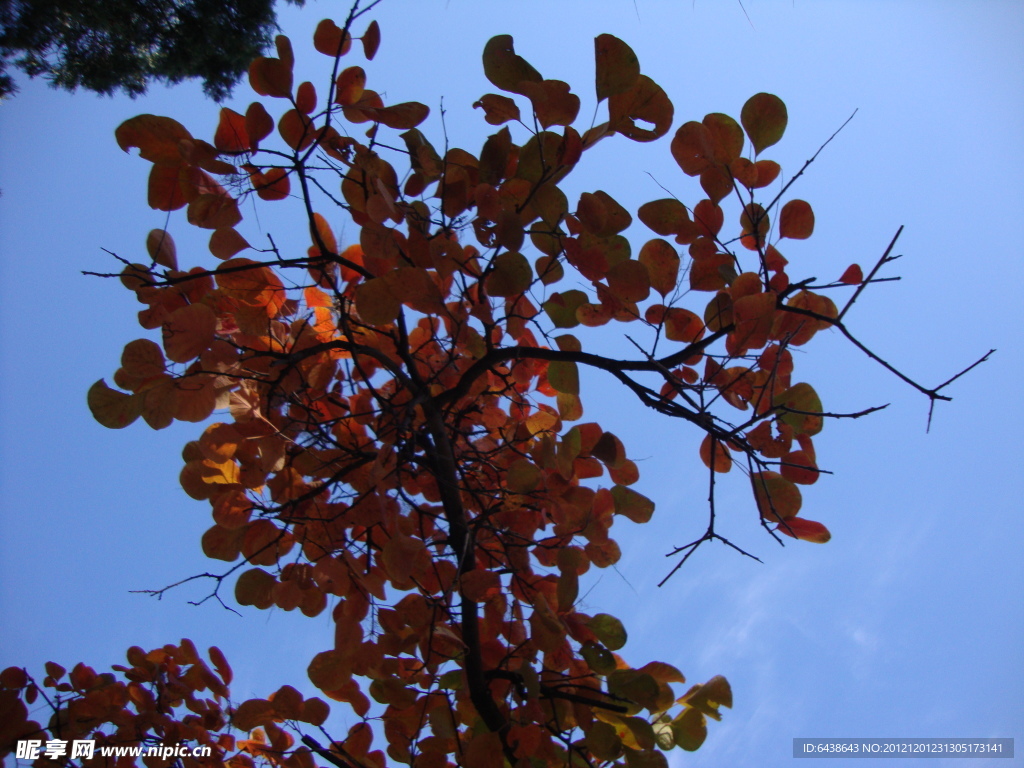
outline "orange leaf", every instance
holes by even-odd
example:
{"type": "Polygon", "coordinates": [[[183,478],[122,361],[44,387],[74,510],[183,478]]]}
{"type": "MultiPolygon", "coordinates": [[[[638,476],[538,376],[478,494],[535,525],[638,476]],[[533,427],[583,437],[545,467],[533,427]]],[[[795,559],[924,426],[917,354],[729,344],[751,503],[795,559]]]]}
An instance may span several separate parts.
{"type": "Polygon", "coordinates": [[[814,215],[810,205],[803,200],[795,199],[786,203],[780,212],[779,221],[779,232],[781,237],[787,237],[793,239],[806,239],[812,235],[814,227],[814,215]]]}
{"type": "Polygon", "coordinates": [[[115,131],[115,137],[122,150],[127,151],[131,147],[139,148],[141,157],[154,163],[169,165],[182,165],[182,159],[179,146],[182,140],[191,140],[193,136],[178,122],[170,118],[144,114],[123,122],[115,131]]]}
{"type": "Polygon", "coordinates": [[[755,154],[759,154],[764,149],[775,144],[782,138],[788,121],[788,114],[785,104],[775,95],[764,93],[759,93],[749,99],[744,105],[741,112],[741,122],[755,149],[755,154]]]}
{"type": "Polygon", "coordinates": [[[286,199],[290,193],[290,182],[287,169],[278,167],[268,169],[265,173],[256,172],[250,173],[250,180],[259,197],[264,200],[273,201],[286,199]]]}
{"type": "Polygon", "coordinates": [[[301,112],[308,115],[312,113],[316,107],[317,99],[315,86],[310,82],[306,81],[299,85],[296,96],[296,108],[301,112]]]}
{"type": "Polygon", "coordinates": [[[162,329],[164,348],[168,358],[174,362],[185,363],[197,357],[210,346],[214,338],[217,322],[216,314],[206,304],[191,304],[179,308],[170,314],[162,329]]]}
{"type": "Polygon", "coordinates": [[[816,543],[826,543],[832,538],[829,530],[821,523],[797,517],[792,517],[779,524],[775,530],[792,537],[816,543]]]}
{"type": "Polygon", "coordinates": [[[120,429],[126,427],[135,421],[141,413],[141,398],[111,389],[102,378],[91,386],[88,392],[87,401],[90,411],[97,422],[110,429],[120,429]]]}
{"type": "Polygon", "coordinates": [[[266,609],[273,605],[273,589],[277,582],[273,576],[259,568],[253,568],[242,573],[235,585],[235,597],[240,605],[251,605],[261,609],[266,609]]]}
{"type": "Polygon", "coordinates": [[[221,109],[219,122],[214,139],[214,145],[220,152],[245,152],[254,150],[255,146],[248,133],[246,117],[226,107],[221,109]]]}
{"type": "Polygon", "coordinates": [[[666,134],[671,127],[674,111],[673,105],[661,87],[647,76],[641,74],[634,86],[623,92],[609,97],[609,119],[610,129],[638,142],[647,142],[655,140],[666,134]],[[636,120],[653,124],[653,129],[643,128],[637,125],[636,120]]]}
{"type": "Polygon", "coordinates": [[[274,122],[272,118],[260,102],[253,102],[247,110],[245,117],[245,130],[255,151],[257,143],[273,132],[274,122]]]}
{"type": "Polygon", "coordinates": [[[172,270],[178,270],[175,244],[171,234],[161,229],[154,229],[148,234],[146,244],[148,253],[155,263],[172,270]]]}
{"type": "Polygon", "coordinates": [[[351,36],[340,28],[330,18],[320,21],[314,34],[314,46],[317,51],[326,55],[334,57],[346,54],[351,46],[351,36]]]}
{"type": "Polygon", "coordinates": [[[483,54],[484,73],[488,80],[501,90],[526,95],[520,84],[524,82],[540,83],[543,77],[524,59],[515,53],[512,35],[498,35],[491,38],[485,46],[483,54]]]}
{"type": "Polygon", "coordinates": [[[595,38],[596,84],[596,90],[598,102],[610,97],[624,92],[635,86],[640,76],[640,66],[637,56],[627,44],[610,34],[601,34],[595,38]]]}
{"type": "Polygon", "coordinates": [[[143,380],[163,375],[166,369],[166,365],[163,353],[159,345],[149,339],[139,339],[126,344],[121,359],[121,364],[126,373],[143,380]]]}
{"type": "Polygon", "coordinates": [[[388,282],[382,276],[367,281],[357,286],[355,292],[355,301],[356,309],[361,319],[368,324],[378,326],[388,324],[397,318],[401,308],[401,302],[394,294],[388,282]]]}
{"type": "Polygon", "coordinates": [[[395,129],[412,129],[424,121],[429,116],[429,107],[418,102],[405,102],[388,107],[364,108],[362,111],[369,119],[395,129]]]}
{"type": "Polygon", "coordinates": [[[305,114],[296,109],[291,109],[283,114],[278,124],[278,130],[287,145],[296,150],[300,151],[310,146],[316,137],[316,133],[311,119],[305,114]]]}
{"type": "Polygon", "coordinates": [[[473,104],[473,108],[483,108],[485,115],[485,121],[492,125],[500,125],[512,120],[520,120],[521,115],[519,108],[513,99],[496,94],[485,94],[481,99],[473,104]]]}
{"type": "Polygon", "coordinates": [[[187,215],[188,222],[195,226],[207,229],[216,229],[235,226],[242,218],[235,199],[225,194],[201,194],[191,200],[188,206],[187,215]]]}
{"type": "Polygon", "coordinates": [[[615,297],[624,302],[637,302],[645,300],[649,296],[651,285],[651,279],[646,267],[643,263],[633,260],[626,260],[619,263],[610,268],[607,274],[608,285],[615,297]]]}
{"type": "Polygon", "coordinates": [[[781,168],[778,163],[770,160],[759,160],[754,165],[757,172],[757,178],[756,183],[752,185],[752,188],[761,188],[770,185],[779,175],[781,168]]]}
{"type": "Polygon", "coordinates": [[[692,224],[686,207],[676,199],[663,199],[646,203],[639,208],[638,215],[641,221],[657,234],[664,236],[678,234],[692,224]]]}
{"type": "Polygon", "coordinates": [[[782,458],[781,473],[783,477],[795,483],[808,485],[813,484],[818,480],[820,472],[815,465],[813,457],[802,450],[789,452],[782,458]]]}
{"type": "Polygon", "coordinates": [[[224,260],[228,259],[243,250],[252,247],[232,226],[215,230],[211,236],[209,243],[209,248],[212,254],[218,258],[224,260]]]}
{"type": "Polygon", "coordinates": [[[362,42],[365,56],[368,60],[373,60],[380,44],[380,29],[376,20],[372,20],[362,38],[362,42]]]}
{"type": "Polygon", "coordinates": [[[644,244],[638,256],[638,261],[645,266],[649,275],[651,286],[664,298],[676,288],[680,259],[674,248],[667,241],[660,239],[653,239],[644,244]]]}
{"type": "Polygon", "coordinates": [[[711,134],[706,126],[695,121],[689,121],[681,126],[677,131],[670,145],[670,151],[683,172],[690,176],[697,176],[711,165],[713,153],[711,134]]]}
{"type": "Polygon", "coordinates": [[[688,310],[681,308],[675,307],[667,310],[665,314],[665,333],[668,340],[690,343],[696,342],[703,337],[705,328],[704,324],[700,317],[688,310]]]}
{"type": "Polygon", "coordinates": [[[802,496],[796,485],[776,472],[766,471],[750,475],[758,510],[764,519],[774,522],[791,519],[798,513],[802,505],[802,496]]]}
{"type": "Polygon", "coordinates": [[[311,682],[318,688],[325,691],[334,691],[340,688],[351,678],[351,664],[340,651],[332,650],[318,653],[309,664],[307,672],[311,682]]]}
{"type": "Polygon", "coordinates": [[[346,68],[337,77],[335,101],[344,106],[355,105],[361,98],[365,89],[366,79],[365,71],[359,65],[346,68]]]}
{"type": "Polygon", "coordinates": [[[694,221],[697,225],[698,231],[705,236],[714,238],[722,228],[724,221],[724,214],[721,208],[710,200],[701,200],[694,209],[694,221]]]}
{"type": "Polygon", "coordinates": [[[526,82],[519,84],[520,92],[531,100],[534,112],[542,127],[546,129],[552,125],[569,126],[575,119],[580,109],[580,98],[574,94],[570,93],[570,87],[567,83],[557,80],[544,80],[538,83],[526,82]]]}
{"type": "Polygon", "coordinates": [[[179,166],[155,164],[150,171],[148,182],[148,205],[155,210],[170,211],[178,210],[186,204],[187,200],[181,184],[182,168],[179,166]]]}
{"type": "Polygon", "coordinates": [[[293,79],[291,66],[277,58],[257,57],[249,67],[250,86],[260,95],[278,98],[289,98],[291,94],[293,79]]]}
{"type": "Polygon", "coordinates": [[[708,467],[719,473],[726,473],[732,468],[732,458],[728,448],[719,440],[713,439],[711,435],[706,435],[702,442],[700,449],[700,457],[704,464],[708,467]],[[712,443],[714,446],[714,456],[712,459],[712,443]]]}

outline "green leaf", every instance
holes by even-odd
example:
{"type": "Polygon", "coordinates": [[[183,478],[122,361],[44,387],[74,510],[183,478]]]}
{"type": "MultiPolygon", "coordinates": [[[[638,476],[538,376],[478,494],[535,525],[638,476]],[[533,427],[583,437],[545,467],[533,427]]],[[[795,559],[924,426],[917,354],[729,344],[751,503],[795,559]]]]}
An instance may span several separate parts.
{"type": "Polygon", "coordinates": [[[654,502],[643,495],[625,486],[615,485],[611,491],[615,504],[615,513],[623,515],[635,523],[645,523],[649,521],[655,508],[654,502]]]}
{"type": "Polygon", "coordinates": [[[577,363],[569,361],[553,361],[548,364],[547,377],[550,384],[557,392],[578,395],[580,391],[579,384],[579,376],[577,363]]]}
{"type": "Polygon", "coordinates": [[[707,735],[706,721],[704,715],[696,709],[687,708],[672,722],[671,727],[675,743],[686,751],[695,751],[702,745],[707,735]]]}
{"type": "Polygon", "coordinates": [[[775,144],[782,138],[788,122],[788,114],[785,104],[775,95],[764,93],[759,93],[749,99],[741,110],[741,122],[755,149],[755,154],[759,154],[763,150],[775,144]]]}
{"type": "Polygon", "coordinates": [[[607,649],[613,651],[621,649],[627,642],[627,633],[621,621],[615,617],[608,614],[600,613],[591,618],[587,623],[589,627],[607,649]]]}
{"type": "Polygon", "coordinates": [[[822,404],[817,394],[811,385],[807,383],[798,383],[775,397],[773,406],[784,410],[777,416],[778,420],[792,427],[796,434],[806,434],[812,436],[819,433],[823,428],[822,404]]]}

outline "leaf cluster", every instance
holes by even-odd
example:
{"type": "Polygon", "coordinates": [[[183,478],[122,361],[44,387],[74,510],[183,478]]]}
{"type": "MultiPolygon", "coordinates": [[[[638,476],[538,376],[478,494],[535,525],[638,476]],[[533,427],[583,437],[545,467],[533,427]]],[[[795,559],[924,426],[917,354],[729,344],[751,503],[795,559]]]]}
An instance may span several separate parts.
{"type": "MultiPolygon", "coordinates": [[[[160,212],[184,211],[188,224],[207,231],[215,267],[182,267],[171,232],[156,228],[146,238],[148,261],[126,262],[119,279],[140,301],[139,325],[161,335],[129,342],[110,386],[100,379],[87,394],[91,412],[104,427],[123,428],[141,418],[154,429],[224,415],[183,448],[180,482],[188,496],[209,502],[213,524],[201,537],[204,554],[229,565],[213,579],[213,598],[230,578],[239,606],[331,615],[334,632],[307,666],[311,684],[360,719],[343,735],[326,729],[328,704],[287,687],[270,696],[225,706],[230,673],[218,652],[212,674],[187,642],[148,654],[132,649],[124,678],[79,676],[51,702],[58,723],[72,707],[85,707],[83,733],[105,727],[217,745],[212,764],[245,768],[257,760],[289,768],[310,768],[318,759],[343,768],[381,768],[391,761],[418,766],[667,766],[666,750],[696,750],[733,696],[724,677],[677,691],[686,678],[672,665],[655,661],[633,667],[622,654],[627,631],[613,615],[585,612],[579,584],[590,569],[612,567],[622,555],[611,531],[617,522],[647,523],[656,505],[636,489],[640,470],[616,435],[584,417],[580,371],[600,372],[649,409],[697,431],[710,487],[706,534],[676,551],[681,565],[704,541],[730,542],[714,529],[717,476],[734,471],[750,485],[752,518],[772,536],[826,543],[829,529],[803,517],[801,490],[822,476],[813,440],[829,420],[867,414],[827,412],[813,385],[797,377],[793,351],[833,328],[891,370],[848,331],[843,315],[887,262],[892,245],[867,276],[853,264],[836,280],[794,279],[780,247],[812,236],[816,219],[809,203],[786,195],[799,173],[773,193],[781,168],[762,154],[782,138],[789,118],[781,98],[760,92],[743,104],[739,121],[719,112],[677,127],[669,149],[682,174],[697,178],[705,196],[691,207],[671,196],[642,204],[635,214],[653,235],[636,251],[625,234],[634,216],[605,189],[567,195],[565,181],[600,140],[654,141],[670,133],[675,108],[626,43],[608,34],[595,39],[595,96],[608,120],[576,130],[582,99],[563,81],[546,79],[517,52],[509,35],[493,37],[483,49],[483,72],[497,89],[474,104],[495,131],[478,151],[433,144],[420,129],[430,110],[417,102],[387,104],[362,65],[345,66],[358,5],[343,25],[321,21],[313,45],[332,65],[326,87],[294,82],[292,44],[278,36],[275,57],[257,57],[249,67],[250,85],[260,97],[242,113],[223,108],[211,144],[170,118],[141,114],[118,127],[116,141],[151,164],[147,199],[160,212]],[[243,199],[294,207],[310,236],[304,250],[254,247],[240,228],[243,199]],[[191,714],[150,722],[139,682],[171,686],[191,714]],[[631,327],[635,358],[602,356],[589,328],[631,327]],[[331,220],[355,224],[359,239],[343,247],[331,220]],[[208,687],[216,697],[201,703],[191,695],[208,687]],[[724,227],[729,206],[735,205],[734,232],[724,227]]],[[[0,677],[11,736],[32,732],[25,708],[41,691],[24,671],[11,668],[0,677]]],[[[380,29],[372,22],[358,41],[367,62],[379,51],[380,29]]],[[[935,402],[946,384],[930,390],[897,373],[935,402]]]]}

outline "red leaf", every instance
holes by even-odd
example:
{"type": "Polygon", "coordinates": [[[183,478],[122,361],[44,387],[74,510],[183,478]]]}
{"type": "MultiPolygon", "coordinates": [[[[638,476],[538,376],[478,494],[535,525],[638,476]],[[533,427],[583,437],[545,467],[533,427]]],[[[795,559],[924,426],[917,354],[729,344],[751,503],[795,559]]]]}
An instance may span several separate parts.
{"type": "Polygon", "coordinates": [[[832,538],[828,529],[821,523],[793,516],[777,526],[776,531],[795,538],[816,543],[826,543],[832,538]]]}
{"type": "Polygon", "coordinates": [[[840,278],[840,282],[850,285],[857,285],[862,283],[864,279],[862,269],[858,264],[854,263],[849,266],[844,272],[840,278]]]}

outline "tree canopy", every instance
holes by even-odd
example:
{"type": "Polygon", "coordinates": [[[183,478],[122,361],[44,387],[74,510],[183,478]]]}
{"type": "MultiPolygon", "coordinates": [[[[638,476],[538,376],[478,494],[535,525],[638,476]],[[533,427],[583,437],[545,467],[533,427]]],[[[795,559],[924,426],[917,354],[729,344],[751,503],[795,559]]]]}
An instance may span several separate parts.
{"type": "MultiPolygon", "coordinates": [[[[634,218],[606,189],[567,195],[564,182],[598,142],[659,140],[672,130],[674,105],[626,43],[607,33],[596,38],[594,96],[608,120],[576,130],[582,99],[563,81],[546,79],[515,51],[511,36],[494,36],[483,49],[483,71],[496,89],[473,105],[495,130],[477,153],[431,140],[419,130],[430,109],[414,101],[387,105],[361,65],[342,63],[353,47],[354,9],[346,23],[320,22],[313,43],[330,63],[330,78],[294,85],[292,44],[279,36],[274,57],[257,58],[248,71],[257,99],[243,113],[223,108],[211,143],[168,116],[138,115],[116,129],[117,144],[150,163],[148,204],[208,232],[212,266],[184,266],[168,228],[148,233],[145,261],[129,261],[117,275],[143,306],[138,322],[161,339],[141,338],[126,344],[111,387],[102,379],[88,391],[88,407],[103,426],[122,429],[141,419],[154,429],[223,416],[182,449],[181,486],[192,498],[209,502],[213,523],[201,539],[206,556],[230,564],[208,578],[216,600],[227,583],[238,606],[331,615],[334,631],[307,667],[321,698],[286,684],[264,698],[230,700],[231,666],[217,647],[201,655],[189,639],[148,650],[133,646],[114,674],[50,663],[42,680],[15,666],[0,673],[0,750],[30,739],[94,739],[99,747],[189,744],[209,748],[208,756],[170,754],[148,764],[310,767],[379,768],[391,761],[420,766],[667,765],[665,750],[699,748],[733,695],[720,675],[692,686],[673,664],[627,658],[627,629],[612,615],[582,611],[579,577],[620,559],[612,526],[649,521],[656,505],[637,490],[640,469],[616,435],[584,417],[581,380],[594,371],[646,408],[704,436],[694,461],[708,481],[707,531],[677,552],[679,565],[706,541],[725,540],[715,528],[716,478],[731,471],[749,482],[751,521],[777,540],[829,541],[826,525],[805,517],[801,490],[821,477],[814,439],[830,422],[870,414],[831,412],[797,372],[793,349],[810,348],[818,333],[833,330],[935,403],[955,376],[935,388],[919,384],[871,351],[849,327],[846,317],[866,288],[885,278],[896,237],[874,263],[820,280],[799,275],[780,250],[814,234],[815,212],[789,191],[811,161],[782,184],[780,166],[763,154],[784,137],[789,113],[778,95],[755,93],[740,108],[738,120],[717,112],[677,127],[668,150],[682,173],[698,178],[706,197],[691,206],[671,197],[648,201],[635,214],[651,233],[637,251],[623,234],[634,218]],[[293,206],[304,233],[302,246],[250,243],[239,202],[293,206]],[[637,350],[630,358],[603,355],[597,335],[622,324],[637,350]],[[326,697],[358,720],[343,733],[334,730],[326,697]],[[31,721],[28,710],[43,695],[53,710],[49,723],[31,721]],[[343,222],[356,226],[359,241],[344,245],[336,235],[343,222]]],[[[371,22],[356,47],[369,61],[376,55],[381,31],[371,22]]]]}
{"type": "MultiPolygon", "coordinates": [[[[13,78],[6,70],[11,65],[33,77],[44,76],[53,86],[73,91],[80,87],[106,95],[120,91],[133,96],[142,95],[153,80],[173,84],[192,78],[202,79],[205,94],[217,100],[225,98],[247,69],[250,61],[270,47],[277,26],[273,0],[69,0],[57,3],[40,0],[19,0],[0,4],[0,99],[16,92],[13,78]]],[[[288,0],[301,5],[303,0],[288,0]]]]}

